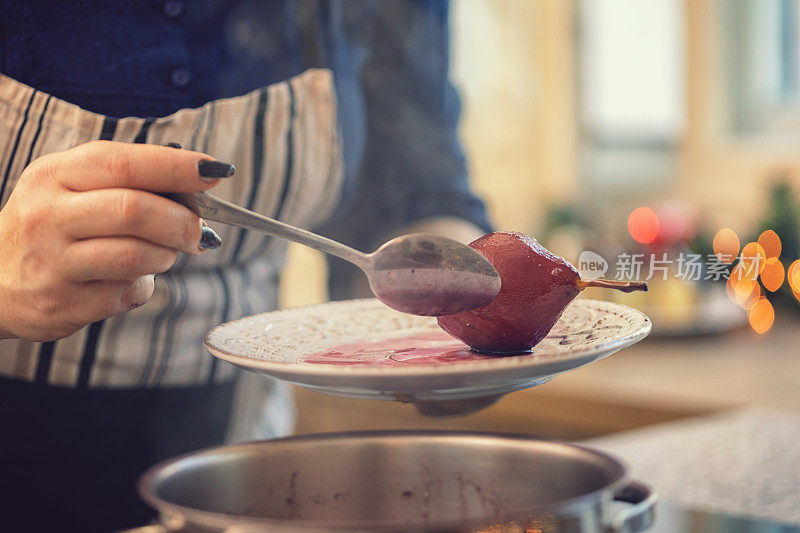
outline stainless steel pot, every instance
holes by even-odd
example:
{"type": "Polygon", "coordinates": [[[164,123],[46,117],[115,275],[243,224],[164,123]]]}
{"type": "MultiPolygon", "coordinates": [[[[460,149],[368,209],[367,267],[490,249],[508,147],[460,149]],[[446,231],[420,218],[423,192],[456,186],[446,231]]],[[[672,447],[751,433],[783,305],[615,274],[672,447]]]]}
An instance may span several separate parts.
{"type": "Polygon", "coordinates": [[[168,531],[251,533],[258,531],[476,531],[495,525],[494,531],[599,532],[643,531],[653,522],[656,495],[645,485],[627,479],[624,467],[612,457],[586,447],[513,436],[457,432],[368,432],[302,436],[209,449],[164,462],[146,471],[138,487],[142,498],[160,512],[162,527],[168,531]],[[614,500],[631,504],[620,509],[614,500]]]}

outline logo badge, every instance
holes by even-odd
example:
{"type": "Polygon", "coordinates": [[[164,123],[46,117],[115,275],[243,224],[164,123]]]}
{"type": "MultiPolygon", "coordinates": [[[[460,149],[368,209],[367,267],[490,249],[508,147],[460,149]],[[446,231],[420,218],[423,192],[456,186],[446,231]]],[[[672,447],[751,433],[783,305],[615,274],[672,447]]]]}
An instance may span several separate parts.
{"type": "Polygon", "coordinates": [[[578,270],[582,278],[589,280],[601,278],[605,275],[608,270],[608,263],[603,257],[592,251],[586,250],[580,253],[578,264],[578,270]]]}

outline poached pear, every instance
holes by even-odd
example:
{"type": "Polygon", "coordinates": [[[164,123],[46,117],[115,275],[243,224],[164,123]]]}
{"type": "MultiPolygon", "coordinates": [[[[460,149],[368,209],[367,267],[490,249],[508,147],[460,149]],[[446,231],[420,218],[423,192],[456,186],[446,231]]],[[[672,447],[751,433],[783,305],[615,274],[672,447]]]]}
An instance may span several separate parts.
{"type": "Polygon", "coordinates": [[[548,250],[532,237],[518,232],[495,232],[483,236],[469,244],[489,260],[500,274],[502,284],[498,295],[488,304],[473,310],[452,315],[439,316],[438,323],[443,330],[464,342],[476,351],[495,353],[516,353],[529,351],[545,337],[560,317],[567,306],[583,289],[589,286],[608,287],[628,292],[636,290],[648,290],[645,282],[626,282],[602,280],[583,280],[573,265],[548,250]]]}

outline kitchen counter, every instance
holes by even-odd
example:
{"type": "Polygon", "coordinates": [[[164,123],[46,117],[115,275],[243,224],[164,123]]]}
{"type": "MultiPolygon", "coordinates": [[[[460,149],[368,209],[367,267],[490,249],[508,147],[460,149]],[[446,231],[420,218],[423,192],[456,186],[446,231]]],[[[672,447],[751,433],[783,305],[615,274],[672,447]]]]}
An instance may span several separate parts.
{"type": "Polygon", "coordinates": [[[800,325],[796,314],[781,309],[782,313],[772,331],[760,336],[747,327],[721,334],[702,336],[657,338],[652,337],[605,360],[559,378],[552,383],[551,392],[572,393],[630,403],[643,403],[650,406],[697,407],[713,409],[753,405],[769,406],[800,411],[800,348],[797,335],[800,325]]]}
{"type": "Polygon", "coordinates": [[[746,328],[715,335],[680,338],[651,338],[600,361],[559,376],[549,383],[507,395],[496,404],[474,415],[433,420],[419,415],[413,407],[395,402],[382,402],[333,397],[298,389],[299,433],[354,429],[415,428],[466,429],[522,433],[551,438],[585,439],[666,422],[749,406],[768,407],[800,412],[800,353],[797,316],[781,311],[772,331],[761,336],[746,328]]]}
{"type": "MultiPolygon", "coordinates": [[[[652,485],[665,503],[707,512],[749,516],[800,526],[800,413],[761,408],[751,408],[657,426],[583,442],[621,458],[631,468],[631,475],[652,485]]],[[[668,531],[667,524],[660,524],[661,530],[668,531]]]]}

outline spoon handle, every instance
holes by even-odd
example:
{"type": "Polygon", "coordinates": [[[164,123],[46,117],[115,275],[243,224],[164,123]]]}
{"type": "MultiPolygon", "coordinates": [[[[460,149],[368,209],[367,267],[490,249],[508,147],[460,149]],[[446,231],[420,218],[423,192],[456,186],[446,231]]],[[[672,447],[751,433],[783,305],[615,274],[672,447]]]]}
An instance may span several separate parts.
{"type": "Polygon", "coordinates": [[[300,228],[285,223],[259,214],[203,192],[195,193],[166,193],[161,195],[185,206],[202,218],[265,233],[291,241],[299,243],[329,254],[335,255],[364,269],[368,266],[369,259],[367,255],[343,244],[300,228]]]}

